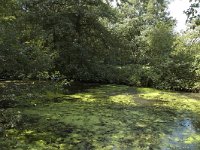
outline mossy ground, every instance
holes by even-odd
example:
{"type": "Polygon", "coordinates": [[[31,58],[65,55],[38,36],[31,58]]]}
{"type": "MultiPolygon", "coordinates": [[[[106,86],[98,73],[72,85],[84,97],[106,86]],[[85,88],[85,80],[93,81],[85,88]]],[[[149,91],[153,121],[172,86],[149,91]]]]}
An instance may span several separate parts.
{"type": "Polygon", "coordinates": [[[128,150],[132,149],[136,150],[167,149],[200,149],[200,95],[189,93],[179,93],[157,90],[149,88],[137,88],[120,85],[104,85],[88,84],[85,86],[81,84],[62,90],[58,90],[53,83],[45,82],[24,82],[15,81],[11,82],[0,82],[1,98],[5,101],[9,101],[9,103],[5,103],[6,108],[2,109],[2,123],[0,124],[4,129],[4,133],[1,134],[0,143],[1,150],[14,149],[25,149],[36,150],[40,149],[55,150],[53,149],[74,150],[88,150],[92,149],[107,150],[128,150]]]}

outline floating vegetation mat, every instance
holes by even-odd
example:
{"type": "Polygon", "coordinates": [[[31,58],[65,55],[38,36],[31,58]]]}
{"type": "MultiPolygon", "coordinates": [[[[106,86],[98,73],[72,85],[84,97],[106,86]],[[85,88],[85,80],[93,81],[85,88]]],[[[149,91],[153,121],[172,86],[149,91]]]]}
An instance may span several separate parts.
{"type": "Polygon", "coordinates": [[[170,149],[200,150],[200,95],[192,93],[178,93],[158,90],[147,88],[137,88],[119,85],[105,85],[85,84],[73,85],[59,91],[53,83],[44,82],[42,83],[12,81],[14,82],[1,82],[0,85],[1,92],[0,97],[0,150],[16,149],[43,150],[55,150],[59,149],[64,150],[132,150],[152,150],[157,149],[166,150],[170,149]]]}

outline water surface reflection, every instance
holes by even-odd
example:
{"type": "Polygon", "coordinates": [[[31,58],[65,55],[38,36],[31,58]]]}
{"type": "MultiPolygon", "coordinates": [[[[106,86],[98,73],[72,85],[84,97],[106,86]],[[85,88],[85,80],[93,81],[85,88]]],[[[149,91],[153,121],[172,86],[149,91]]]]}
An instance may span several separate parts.
{"type": "Polygon", "coordinates": [[[162,139],[162,145],[163,145],[161,149],[164,150],[173,149],[190,150],[199,150],[200,148],[200,133],[199,122],[191,119],[192,118],[184,118],[176,121],[175,126],[170,129],[171,131],[171,133],[167,135],[165,135],[162,139]]]}

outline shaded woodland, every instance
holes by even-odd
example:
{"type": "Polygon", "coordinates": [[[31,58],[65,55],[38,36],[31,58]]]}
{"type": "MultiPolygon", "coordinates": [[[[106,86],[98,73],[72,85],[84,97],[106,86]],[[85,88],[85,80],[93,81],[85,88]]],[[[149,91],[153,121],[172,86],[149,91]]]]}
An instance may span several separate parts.
{"type": "Polygon", "coordinates": [[[170,1],[164,0],[125,0],[117,1],[117,5],[115,8],[109,0],[38,0],[2,0],[0,8],[0,78],[5,79],[38,79],[63,78],[70,80],[89,82],[110,83],[124,84],[129,85],[154,87],[162,89],[193,91],[199,91],[200,87],[200,55],[199,32],[199,17],[198,13],[199,1],[191,1],[191,7],[184,12],[188,17],[189,26],[187,31],[183,33],[177,33],[173,30],[176,23],[170,15],[167,9],[170,1]]]}

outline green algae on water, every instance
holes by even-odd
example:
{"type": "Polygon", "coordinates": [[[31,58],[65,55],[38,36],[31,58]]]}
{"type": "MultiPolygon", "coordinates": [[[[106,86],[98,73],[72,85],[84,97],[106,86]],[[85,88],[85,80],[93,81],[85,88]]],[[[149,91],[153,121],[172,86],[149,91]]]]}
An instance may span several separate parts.
{"type": "MultiPolygon", "coordinates": [[[[195,97],[184,93],[178,93],[166,91],[162,91],[149,88],[137,88],[120,85],[102,85],[87,87],[87,89],[71,91],[72,92],[60,91],[54,92],[53,85],[46,83],[41,86],[36,84],[20,84],[16,85],[18,88],[22,87],[22,92],[18,91],[14,99],[21,102],[13,108],[8,108],[14,112],[20,111],[20,119],[15,122],[15,126],[5,126],[5,131],[4,135],[0,137],[0,145],[2,149],[50,149],[54,150],[59,149],[90,149],[109,150],[134,149],[138,150],[161,149],[200,149],[200,114],[199,110],[200,106],[200,101],[196,95],[195,97]],[[43,88],[40,92],[38,88],[43,88]],[[20,104],[26,103],[25,106],[20,104]]],[[[4,93],[5,98],[10,93],[4,93]]],[[[9,90],[15,93],[15,90],[9,90]]],[[[74,89],[77,87],[70,87],[74,89]]]]}

